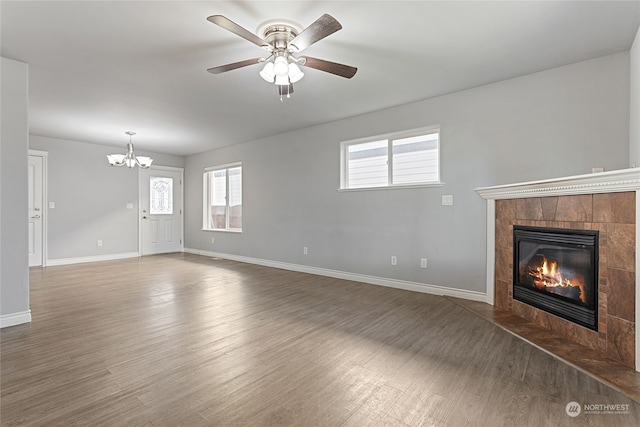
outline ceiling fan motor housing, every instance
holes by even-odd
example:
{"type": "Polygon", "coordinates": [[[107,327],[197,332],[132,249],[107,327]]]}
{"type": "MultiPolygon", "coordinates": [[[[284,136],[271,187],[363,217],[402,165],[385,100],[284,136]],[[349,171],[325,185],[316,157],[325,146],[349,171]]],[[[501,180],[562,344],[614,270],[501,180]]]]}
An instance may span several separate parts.
{"type": "Polygon", "coordinates": [[[266,41],[277,51],[289,49],[289,42],[295,38],[301,31],[301,27],[295,23],[283,20],[271,20],[265,22],[258,27],[257,34],[262,35],[262,38],[266,41]]]}

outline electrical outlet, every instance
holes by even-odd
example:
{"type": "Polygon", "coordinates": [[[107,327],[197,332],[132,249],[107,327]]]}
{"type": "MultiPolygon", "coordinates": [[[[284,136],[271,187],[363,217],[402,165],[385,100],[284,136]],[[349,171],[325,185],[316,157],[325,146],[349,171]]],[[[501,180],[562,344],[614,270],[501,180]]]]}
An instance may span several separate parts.
{"type": "Polygon", "coordinates": [[[308,249],[307,247],[303,247],[303,254],[306,255],[308,254],[308,249]]]}
{"type": "Polygon", "coordinates": [[[427,267],[427,259],[425,258],[421,258],[420,265],[421,268],[426,269],[427,267]]]}
{"type": "Polygon", "coordinates": [[[397,265],[397,257],[395,256],[391,256],[391,265],[397,265]]]}
{"type": "Polygon", "coordinates": [[[103,245],[103,241],[101,240],[97,240],[97,245],[98,247],[102,247],[103,245]]]}
{"type": "Polygon", "coordinates": [[[213,245],[215,241],[214,237],[211,237],[211,244],[213,245]]]}

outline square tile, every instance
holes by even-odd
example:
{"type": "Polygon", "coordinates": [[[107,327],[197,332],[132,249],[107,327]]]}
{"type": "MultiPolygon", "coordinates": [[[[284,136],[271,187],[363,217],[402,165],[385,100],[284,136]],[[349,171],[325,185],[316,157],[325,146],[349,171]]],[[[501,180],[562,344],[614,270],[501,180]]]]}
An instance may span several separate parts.
{"type": "Polygon", "coordinates": [[[603,223],[618,223],[635,224],[635,192],[624,192],[620,193],[595,194],[593,197],[593,221],[603,223]]]}
{"type": "Polygon", "coordinates": [[[635,273],[624,270],[608,269],[608,280],[609,286],[606,303],[608,314],[618,317],[631,322],[635,322],[635,273]]]}

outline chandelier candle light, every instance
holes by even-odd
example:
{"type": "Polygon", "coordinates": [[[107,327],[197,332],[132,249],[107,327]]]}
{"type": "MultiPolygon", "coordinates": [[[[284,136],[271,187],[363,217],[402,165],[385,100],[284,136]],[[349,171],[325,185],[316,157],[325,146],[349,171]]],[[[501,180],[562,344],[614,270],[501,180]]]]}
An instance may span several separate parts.
{"type": "Polygon", "coordinates": [[[125,134],[129,135],[129,142],[127,145],[127,154],[113,154],[107,155],[108,161],[111,166],[120,166],[125,165],[130,168],[132,168],[137,164],[140,168],[144,168],[146,169],[150,167],[153,160],[152,158],[143,156],[139,156],[137,157],[134,153],[134,149],[130,138],[136,133],[128,130],[125,134]]]}

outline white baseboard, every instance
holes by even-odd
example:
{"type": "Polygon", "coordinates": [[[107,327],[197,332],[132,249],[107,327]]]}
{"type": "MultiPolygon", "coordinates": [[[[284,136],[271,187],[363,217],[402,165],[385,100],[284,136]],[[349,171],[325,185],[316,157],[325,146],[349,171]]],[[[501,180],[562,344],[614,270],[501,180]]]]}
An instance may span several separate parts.
{"type": "Polygon", "coordinates": [[[183,252],[193,254],[213,257],[276,268],[353,281],[394,288],[419,292],[442,296],[447,296],[481,302],[486,302],[487,294],[479,292],[445,287],[401,280],[380,277],[320,268],[255,258],[189,248],[185,248],[183,252]]]}
{"type": "Polygon", "coordinates": [[[71,258],[57,259],[53,259],[47,260],[46,265],[49,266],[57,266],[74,264],[94,262],[115,260],[129,258],[135,258],[139,256],[138,252],[131,252],[129,253],[120,253],[94,256],[71,258]]]}
{"type": "Polygon", "coordinates": [[[31,322],[31,310],[21,312],[13,313],[5,315],[0,315],[0,328],[3,328],[31,322]]]}

